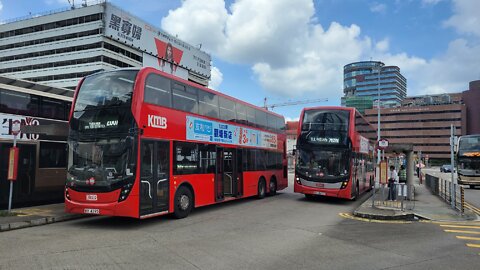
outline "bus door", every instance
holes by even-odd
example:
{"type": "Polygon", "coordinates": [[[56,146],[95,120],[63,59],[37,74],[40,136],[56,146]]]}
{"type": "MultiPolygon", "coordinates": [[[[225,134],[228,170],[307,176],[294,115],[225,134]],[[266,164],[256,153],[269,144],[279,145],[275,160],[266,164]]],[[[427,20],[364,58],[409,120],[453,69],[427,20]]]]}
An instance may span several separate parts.
{"type": "Polygon", "coordinates": [[[224,148],[222,147],[217,147],[216,150],[216,164],[215,185],[215,201],[222,201],[224,198],[224,164],[223,159],[224,161],[224,148]]]}
{"type": "Polygon", "coordinates": [[[144,215],[168,210],[169,178],[169,165],[170,151],[169,142],[149,140],[142,140],[140,149],[141,153],[140,160],[140,215],[144,215]]]}
{"type": "Polygon", "coordinates": [[[234,187],[235,187],[234,191],[234,195],[237,197],[241,197],[243,194],[243,172],[242,168],[243,162],[243,150],[241,149],[237,149],[235,157],[236,159],[236,167],[235,171],[236,175],[234,178],[236,183],[235,183],[234,187]]]}

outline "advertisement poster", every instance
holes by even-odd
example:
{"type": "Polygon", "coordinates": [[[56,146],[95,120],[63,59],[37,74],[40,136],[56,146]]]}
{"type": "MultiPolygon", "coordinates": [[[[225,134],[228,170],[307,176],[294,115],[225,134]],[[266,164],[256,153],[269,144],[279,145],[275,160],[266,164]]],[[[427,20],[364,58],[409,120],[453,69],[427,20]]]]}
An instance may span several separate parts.
{"type": "Polygon", "coordinates": [[[211,75],[211,59],[210,55],[193,46],[192,46],[169,34],[148,24],[140,19],[108,3],[106,4],[105,31],[105,35],[126,44],[145,52],[153,57],[157,58],[159,69],[172,74],[176,74],[177,69],[180,67],[209,79],[211,75]]]}
{"type": "Polygon", "coordinates": [[[277,141],[277,135],[275,134],[234,125],[217,122],[191,116],[187,116],[186,134],[187,140],[192,140],[201,141],[244,146],[261,147],[271,149],[277,149],[278,144],[277,141]]]}

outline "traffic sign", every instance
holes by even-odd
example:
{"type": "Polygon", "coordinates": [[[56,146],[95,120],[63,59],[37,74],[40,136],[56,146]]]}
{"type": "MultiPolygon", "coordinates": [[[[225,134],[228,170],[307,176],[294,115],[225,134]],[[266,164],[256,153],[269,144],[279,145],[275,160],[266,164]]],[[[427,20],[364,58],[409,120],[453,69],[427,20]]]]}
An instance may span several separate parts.
{"type": "Polygon", "coordinates": [[[378,142],[378,148],[380,149],[384,149],[388,147],[389,143],[387,139],[380,139],[378,142]]]}

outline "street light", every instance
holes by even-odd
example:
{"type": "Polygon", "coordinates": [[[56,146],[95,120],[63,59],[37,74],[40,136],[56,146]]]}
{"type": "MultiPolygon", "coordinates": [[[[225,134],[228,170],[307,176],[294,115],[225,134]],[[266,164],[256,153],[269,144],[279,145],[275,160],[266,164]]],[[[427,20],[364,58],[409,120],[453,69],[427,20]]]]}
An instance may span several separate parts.
{"type": "MultiPolygon", "coordinates": [[[[379,65],[372,68],[372,73],[373,73],[377,72],[378,76],[377,81],[377,145],[381,138],[381,133],[380,106],[380,78],[381,70],[384,65],[384,64],[380,62],[377,64],[379,65]]],[[[377,146],[377,163],[380,164],[381,160],[381,151],[377,146]]]]}

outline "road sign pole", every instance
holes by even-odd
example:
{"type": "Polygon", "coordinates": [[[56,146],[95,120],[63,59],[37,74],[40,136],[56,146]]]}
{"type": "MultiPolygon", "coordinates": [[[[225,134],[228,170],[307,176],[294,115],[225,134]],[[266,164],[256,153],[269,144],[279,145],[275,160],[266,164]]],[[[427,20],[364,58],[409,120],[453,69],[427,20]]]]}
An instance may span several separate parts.
{"type": "Polygon", "coordinates": [[[454,164],[454,157],[455,137],[455,128],[452,124],[451,127],[451,136],[450,140],[451,150],[451,189],[450,194],[451,192],[451,205],[454,210],[456,207],[456,187],[454,179],[454,173],[455,169],[454,164]]]}
{"type": "MultiPolygon", "coordinates": [[[[10,180],[10,186],[9,195],[8,212],[9,214],[11,211],[12,200],[13,192],[13,182],[15,181],[10,180]]],[[[17,135],[14,135],[14,139],[13,146],[15,149],[16,145],[16,141],[17,135]]]]}
{"type": "MultiPolygon", "coordinates": [[[[12,122],[11,131],[14,137],[13,144],[13,148],[15,152],[17,136],[20,132],[20,128],[21,122],[17,120],[16,120],[12,122]]],[[[15,176],[10,179],[10,187],[9,196],[8,209],[8,213],[12,212],[11,211],[12,200],[13,194],[13,182],[16,178],[16,171],[13,172],[15,173],[13,173],[15,176]]],[[[18,157],[15,157],[18,153],[14,153],[14,163],[18,162],[18,157]]],[[[16,165],[14,165],[12,169],[12,170],[16,170],[16,165]]]]}

